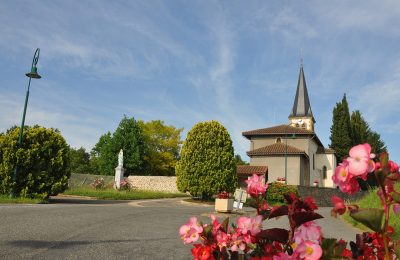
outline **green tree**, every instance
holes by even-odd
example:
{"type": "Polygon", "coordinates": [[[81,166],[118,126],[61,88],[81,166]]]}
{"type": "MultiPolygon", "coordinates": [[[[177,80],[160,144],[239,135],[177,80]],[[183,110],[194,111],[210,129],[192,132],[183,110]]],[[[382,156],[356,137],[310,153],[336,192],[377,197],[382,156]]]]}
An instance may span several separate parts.
{"type": "Polygon", "coordinates": [[[377,155],[378,155],[383,152],[387,152],[387,148],[385,144],[381,139],[379,134],[378,133],[374,131],[370,131],[367,138],[367,142],[371,145],[371,150],[377,155]]]}
{"type": "Polygon", "coordinates": [[[0,194],[9,194],[14,186],[15,188],[15,193],[23,197],[42,198],[47,198],[52,195],[56,195],[65,190],[68,184],[68,179],[70,175],[69,158],[68,156],[69,148],[65,140],[61,135],[58,130],[36,126],[31,127],[25,126],[22,145],[18,146],[19,127],[13,127],[4,134],[0,134],[0,194]],[[12,181],[14,170],[18,164],[18,169],[16,183],[12,181]]]}
{"type": "Polygon", "coordinates": [[[125,115],[120,122],[118,127],[113,134],[109,132],[101,136],[98,142],[93,149],[92,152],[93,161],[96,165],[95,167],[99,170],[99,174],[106,175],[115,175],[115,170],[114,170],[118,163],[118,154],[121,148],[124,153],[124,166],[126,175],[130,175],[140,173],[143,169],[144,162],[143,158],[146,151],[142,131],[137,121],[133,117],[128,119],[125,115]]]}
{"type": "Polygon", "coordinates": [[[331,133],[330,138],[331,141],[330,148],[335,149],[338,160],[340,163],[344,158],[348,156],[348,152],[352,145],[353,144],[351,132],[350,116],[349,109],[345,93],[341,102],[337,103],[333,111],[332,125],[330,129],[331,133]]]}
{"type": "Polygon", "coordinates": [[[90,154],[86,152],[85,148],[82,147],[78,149],[72,148],[70,148],[69,152],[70,164],[71,172],[76,173],[89,174],[93,173],[90,164],[90,154]]]}
{"type": "Polygon", "coordinates": [[[183,144],[181,151],[181,157],[176,166],[177,186],[180,191],[184,192],[188,192],[193,196],[200,196],[204,199],[208,198],[212,195],[222,191],[233,192],[237,184],[237,179],[235,167],[234,151],[231,138],[225,127],[215,120],[208,122],[202,122],[195,125],[189,132],[186,139],[183,144]]]}
{"type": "Polygon", "coordinates": [[[351,117],[351,125],[353,141],[352,146],[356,145],[366,143],[371,130],[368,124],[365,120],[361,114],[362,113],[358,110],[352,112],[351,117]]]}
{"type": "Polygon", "coordinates": [[[179,151],[181,142],[181,138],[180,136],[183,128],[178,129],[173,126],[165,125],[163,121],[155,120],[146,123],[142,121],[138,121],[143,131],[144,140],[146,147],[146,154],[144,155],[145,173],[146,175],[167,176],[175,175],[175,166],[179,156],[179,151]]]}
{"type": "Polygon", "coordinates": [[[234,157],[235,159],[236,165],[249,165],[249,163],[243,160],[242,159],[240,155],[238,154],[237,153],[234,157]]]}

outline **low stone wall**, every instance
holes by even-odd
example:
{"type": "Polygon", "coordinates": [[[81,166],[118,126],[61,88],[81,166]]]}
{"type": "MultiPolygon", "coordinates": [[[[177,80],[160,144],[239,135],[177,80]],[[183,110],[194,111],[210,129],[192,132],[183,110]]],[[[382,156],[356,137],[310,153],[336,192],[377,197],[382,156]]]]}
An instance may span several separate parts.
{"type": "Polygon", "coordinates": [[[176,176],[129,176],[128,178],[130,183],[132,184],[135,189],[146,190],[158,191],[167,192],[179,192],[176,185],[176,176]]]}
{"type": "Polygon", "coordinates": [[[332,188],[313,187],[305,186],[298,186],[298,190],[299,194],[302,198],[310,196],[314,198],[316,202],[317,205],[321,207],[330,207],[332,206],[331,197],[335,195],[341,198],[346,201],[351,200],[356,200],[363,197],[366,193],[366,191],[361,191],[351,195],[343,193],[338,189],[332,188]]]}

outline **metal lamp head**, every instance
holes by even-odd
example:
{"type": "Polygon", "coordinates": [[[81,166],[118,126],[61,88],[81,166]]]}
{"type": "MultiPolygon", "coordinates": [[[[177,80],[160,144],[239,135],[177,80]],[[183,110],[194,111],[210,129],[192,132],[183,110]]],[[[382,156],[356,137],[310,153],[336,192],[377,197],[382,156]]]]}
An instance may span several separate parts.
{"type": "Polygon", "coordinates": [[[31,68],[31,72],[27,73],[26,74],[27,77],[31,78],[40,79],[41,77],[37,72],[37,68],[38,67],[34,66],[31,68]]]}

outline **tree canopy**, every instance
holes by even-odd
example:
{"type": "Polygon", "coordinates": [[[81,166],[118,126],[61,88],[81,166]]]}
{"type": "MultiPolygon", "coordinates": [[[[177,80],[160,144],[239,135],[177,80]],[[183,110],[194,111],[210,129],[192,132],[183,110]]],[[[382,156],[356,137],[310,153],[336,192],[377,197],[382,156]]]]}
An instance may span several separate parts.
{"type": "Polygon", "coordinates": [[[212,195],[222,191],[232,192],[235,188],[237,183],[237,179],[235,166],[234,151],[229,133],[223,125],[216,121],[202,122],[197,124],[188,132],[187,137],[183,144],[181,151],[181,156],[180,160],[176,165],[175,171],[177,176],[177,186],[180,191],[184,192],[188,192],[193,196],[200,196],[203,198],[208,198],[212,195]]]}

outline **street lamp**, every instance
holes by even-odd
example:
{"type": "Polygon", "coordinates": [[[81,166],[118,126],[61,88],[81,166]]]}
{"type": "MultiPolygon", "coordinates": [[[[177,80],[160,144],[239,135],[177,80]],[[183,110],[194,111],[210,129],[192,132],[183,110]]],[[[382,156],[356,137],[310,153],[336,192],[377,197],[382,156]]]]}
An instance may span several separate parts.
{"type": "MultiPolygon", "coordinates": [[[[25,74],[29,79],[26,95],[23,113],[22,121],[21,126],[19,132],[19,136],[17,148],[21,147],[22,143],[22,139],[25,120],[27,106],[28,102],[31,79],[33,78],[38,79],[42,78],[41,77],[37,72],[37,66],[36,66],[38,62],[40,53],[40,49],[38,48],[37,48],[34,54],[31,67],[31,71],[25,74]]],[[[18,164],[16,161],[16,166],[14,171],[13,180],[14,184],[15,182],[11,196],[15,196],[16,189],[16,185],[18,169],[18,164]]]]}

